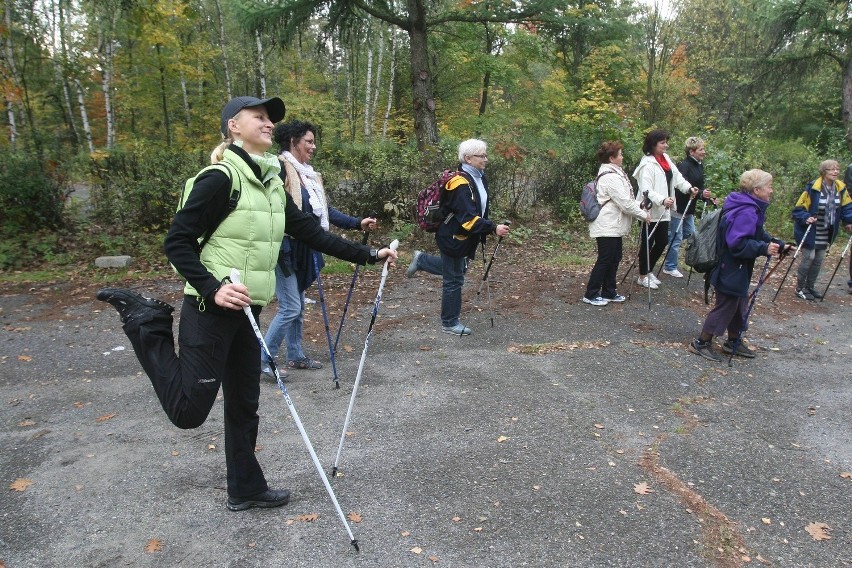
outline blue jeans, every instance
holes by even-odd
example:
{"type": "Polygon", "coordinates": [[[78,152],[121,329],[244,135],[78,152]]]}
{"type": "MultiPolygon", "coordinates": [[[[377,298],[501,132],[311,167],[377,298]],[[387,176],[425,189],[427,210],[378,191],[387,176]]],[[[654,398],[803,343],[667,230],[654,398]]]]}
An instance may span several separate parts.
{"type": "Polygon", "coordinates": [[[671,271],[677,269],[678,265],[678,261],[679,251],[682,240],[688,239],[694,232],[694,215],[690,214],[680,219],[672,217],[669,226],[669,239],[671,243],[670,247],[664,262],[663,269],[671,271]],[[682,226],[682,230],[679,230],[682,226]]]}
{"type": "Polygon", "coordinates": [[[464,283],[464,277],[467,267],[468,261],[467,257],[451,257],[442,253],[438,256],[424,253],[418,257],[417,269],[443,277],[442,301],[441,306],[441,322],[444,327],[453,327],[458,324],[462,303],[462,287],[464,283]]]}
{"type": "MultiPolygon", "coordinates": [[[[296,360],[305,358],[302,348],[302,335],[304,307],[304,292],[299,292],[297,275],[284,276],[283,271],[277,265],[275,269],[276,281],[276,296],[278,300],[278,310],[272,320],[265,336],[265,341],[273,358],[277,355],[282,343],[286,339],[287,360],[296,360]]],[[[265,354],[261,353],[261,366],[268,365],[268,359],[265,354]]]]}

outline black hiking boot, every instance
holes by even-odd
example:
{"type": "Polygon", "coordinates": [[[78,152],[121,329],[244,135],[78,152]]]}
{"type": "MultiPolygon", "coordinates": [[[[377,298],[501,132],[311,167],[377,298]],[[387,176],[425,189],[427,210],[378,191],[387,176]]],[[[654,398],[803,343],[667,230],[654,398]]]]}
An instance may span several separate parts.
{"type": "Polygon", "coordinates": [[[688,346],[688,350],[706,359],[717,363],[722,361],[721,357],[714,352],[712,345],[712,341],[703,342],[698,339],[694,339],[688,346]]]}
{"type": "MultiPolygon", "coordinates": [[[[756,352],[741,342],[737,347],[735,355],[740,357],[749,358],[756,358],[756,352]]],[[[734,341],[728,339],[723,344],[723,353],[728,354],[734,353],[733,352],[734,341]]]]}
{"type": "Polygon", "coordinates": [[[169,315],[175,310],[172,306],[159,300],[144,297],[127,289],[119,288],[101,288],[96,295],[97,299],[111,304],[116,308],[123,323],[134,321],[141,323],[149,321],[158,315],[169,315]]]}
{"type": "Polygon", "coordinates": [[[286,489],[278,490],[270,489],[262,493],[246,498],[227,497],[227,508],[231,511],[242,511],[253,507],[270,508],[286,505],[290,499],[290,491],[286,489]]]}

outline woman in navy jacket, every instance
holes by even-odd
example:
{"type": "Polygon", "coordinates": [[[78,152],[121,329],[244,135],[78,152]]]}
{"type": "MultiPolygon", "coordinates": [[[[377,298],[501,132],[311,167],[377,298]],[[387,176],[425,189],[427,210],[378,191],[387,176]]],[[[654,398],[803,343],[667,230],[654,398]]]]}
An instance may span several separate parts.
{"type": "MultiPolygon", "coordinates": [[[[759,169],[752,169],[741,174],[739,191],[731,193],[724,201],[719,230],[720,261],[711,273],[711,282],[716,292],[714,306],[706,317],[700,336],[692,341],[688,347],[690,351],[717,363],[722,359],[713,351],[712,344],[713,337],[723,334],[727,329],[728,338],[723,344],[723,352],[732,353],[734,343],[747,326],[744,318],[748,305],[748,292],[756,259],[760,256],[773,256],[786,249],[784,243],[771,238],[764,228],[765,214],[773,192],[771,175],[759,169]]],[[[756,353],[741,342],[735,354],[743,357],[754,358],[756,353]]]]}

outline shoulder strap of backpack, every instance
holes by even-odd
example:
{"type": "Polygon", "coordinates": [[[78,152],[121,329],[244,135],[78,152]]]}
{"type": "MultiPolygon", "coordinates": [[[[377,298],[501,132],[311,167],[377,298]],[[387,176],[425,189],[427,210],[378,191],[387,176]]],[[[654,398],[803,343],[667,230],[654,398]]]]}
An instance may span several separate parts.
{"type": "Polygon", "coordinates": [[[223,214],[210,228],[199,243],[199,251],[203,248],[220,225],[231,212],[236,209],[241,195],[241,179],[238,171],[235,176],[231,170],[231,166],[224,162],[220,162],[210,166],[204,170],[216,168],[221,170],[223,168],[231,183],[230,193],[227,206],[223,214]],[[236,184],[233,182],[236,178],[236,184]]]}

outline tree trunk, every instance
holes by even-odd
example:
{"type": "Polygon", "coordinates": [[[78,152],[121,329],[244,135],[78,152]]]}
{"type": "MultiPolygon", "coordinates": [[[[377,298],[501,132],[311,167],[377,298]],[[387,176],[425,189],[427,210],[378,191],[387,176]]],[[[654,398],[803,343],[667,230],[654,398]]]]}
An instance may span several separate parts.
{"type": "Polygon", "coordinates": [[[364,136],[365,140],[369,139],[371,132],[370,126],[371,122],[371,115],[372,81],[373,51],[371,47],[367,47],[367,65],[365,87],[364,120],[364,136]]]}
{"type": "Polygon", "coordinates": [[[161,101],[163,116],[166,138],[166,144],[170,147],[172,143],[171,134],[171,127],[167,101],[167,97],[165,71],[165,65],[162,56],[162,46],[158,42],[155,46],[160,76],[161,90],[161,101]]]}
{"type": "Polygon", "coordinates": [[[63,0],[59,0],[56,5],[57,12],[55,22],[56,27],[55,36],[58,40],[59,57],[53,57],[54,69],[57,83],[60,87],[62,94],[62,104],[63,112],[67,117],[67,124],[71,132],[75,151],[80,141],[79,133],[74,120],[74,110],[67,76],[71,71],[69,63],[66,36],[65,10],[63,0]]]}
{"type": "MultiPolygon", "coordinates": [[[[93,138],[86,108],[84,92],[81,84],[78,79],[74,79],[74,84],[77,92],[78,102],[81,118],[82,126],[87,145],[90,153],[94,152],[93,138]]],[[[110,120],[108,115],[108,125],[110,120]]]]}
{"type": "Polygon", "coordinates": [[[387,92],[387,103],[383,121],[382,136],[382,140],[386,139],[390,115],[392,108],[394,88],[394,84],[396,77],[396,39],[397,35],[395,29],[391,28],[391,43],[390,66],[390,73],[387,92]]]}
{"type": "Polygon", "coordinates": [[[842,118],[846,132],[846,136],[847,148],[852,152],[852,55],[848,55],[843,72],[842,91],[842,118]]]}
{"type": "Polygon", "coordinates": [[[375,88],[373,91],[373,99],[371,105],[371,116],[370,120],[371,126],[375,121],[381,88],[381,81],[385,48],[385,38],[384,34],[380,32],[378,59],[376,70],[375,88]]]}
{"type": "Polygon", "coordinates": [[[190,104],[189,103],[187,82],[183,70],[180,73],[180,82],[182,99],[184,114],[184,120],[185,126],[189,129],[191,122],[190,104]]]}
{"type": "Polygon", "coordinates": [[[4,4],[4,19],[6,30],[6,40],[4,44],[7,62],[12,78],[15,95],[10,95],[8,88],[6,93],[7,107],[7,114],[9,122],[9,137],[11,147],[15,150],[18,136],[14,106],[16,96],[19,89],[19,84],[16,67],[12,39],[13,33],[11,11],[12,11],[11,0],[7,0],[4,4]]]}
{"type": "MultiPolygon", "coordinates": [[[[115,144],[115,125],[114,110],[112,98],[112,74],[114,62],[113,41],[113,32],[118,14],[113,14],[108,23],[102,24],[99,29],[98,56],[101,69],[101,84],[104,95],[104,100],[106,124],[106,147],[111,150],[115,144]]],[[[81,106],[84,99],[82,97],[83,91],[79,81],[76,81],[78,93],[78,97],[81,101],[81,106]]],[[[89,126],[84,126],[88,141],[91,136],[89,126]]],[[[85,108],[81,108],[81,114],[85,114],[85,108]]],[[[88,124],[88,118],[83,120],[88,124]]]]}
{"type": "Polygon", "coordinates": [[[222,56],[222,63],[223,67],[226,92],[226,97],[229,101],[232,97],[231,84],[226,50],[225,31],[221,4],[220,0],[215,1],[217,11],[219,27],[220,45],[222,56]]]}
{"type": "MultiPolygon", "coordinates": [[[[407,4],[410,24],[408,31],[410,46],[410,59],[414,122],[415,133],[419,150],[423,152],[436,146],[438,142],[437,124],[433,91],[432,76],[428,59],[428,49],[425,11],[421,0],[407,0],[407,4]]],[[[435,156],[426,156],[425,160],[427,164],[434,160],[435,156]]]]}
{"type": "Polygon", "coordinates": [[[260,31],[256,29],[254,33],[256,42],[258,62],[258,69],[260,89],[260,98],[264,99],[267,98],[265,60],[261,40],[260,31]]]}

